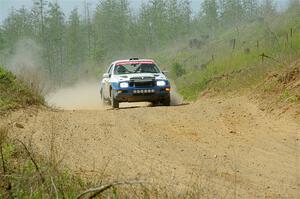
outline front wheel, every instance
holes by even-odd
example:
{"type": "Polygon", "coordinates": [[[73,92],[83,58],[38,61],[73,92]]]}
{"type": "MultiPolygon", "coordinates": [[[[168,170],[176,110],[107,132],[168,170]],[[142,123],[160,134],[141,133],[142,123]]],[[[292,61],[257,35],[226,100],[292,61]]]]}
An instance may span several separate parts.
{"type": "Polygon", "coordinates": [[[114,92],[116,91],[112,91],[111,96],[111,103],[113,108],[119,108],[119,101],[118,100],[114,98],[114,92]]]}
{"type": "Polygon", "coordinates": [[[162,101],[163,106],[170,106],[171,104],[171,102],[170,97],[167,98],[162,101]]]}
{"type": "Polygon", "coordinates": [[[152,106],[154,107],[159,105],[159,101],[155,101],[151,102],[152,106]]]}

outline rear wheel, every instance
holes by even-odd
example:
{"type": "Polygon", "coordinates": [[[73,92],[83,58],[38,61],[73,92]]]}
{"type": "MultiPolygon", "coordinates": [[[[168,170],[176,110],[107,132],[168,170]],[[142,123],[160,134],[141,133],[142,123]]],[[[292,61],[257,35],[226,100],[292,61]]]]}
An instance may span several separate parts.
{"type": "Polygon", "coordinates": [[[100,91],[101,103],[102,105],[106,105],[105,101],[102,90],[100,91]]]}
{"type": "Polygon", "coordinates": [[[106,99],[105,99],[102,89],[100,93],[101,99],[101,101],[102,105],[106,106],[104,105],[110,105],[110,101],[106,99]]]}

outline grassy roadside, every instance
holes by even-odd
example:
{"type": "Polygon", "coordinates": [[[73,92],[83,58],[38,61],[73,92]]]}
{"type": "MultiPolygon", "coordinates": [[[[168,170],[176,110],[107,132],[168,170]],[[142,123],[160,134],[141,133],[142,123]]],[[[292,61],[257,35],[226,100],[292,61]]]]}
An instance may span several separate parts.
{"type": "MultiPolygon", "coordinates": [[[[140,199],[160,198],[171,199],[183,199],[188,198],[192,199],[217,197],[218,198],[231,198],[231,196],[225,197],[218,193],[214,184],[208,186],[204,185],[200,176],[198,184],[191,184],[188,189],[179,194],[175,190],[142,180],[135,179],[111,181],[107,181],[100,176],[95,176],[87,178],[82,178],[65,167],[53,159],[42,157],[35,153],[34,146],[31,146],[28,142],[16,140],[11,140],[8,135],[9,132],[7,128],[0,127],[0,198],[33,198],[38,199],[57,198],[69,199],[78,198],[108,198],[119,199],[123,198],[140,199]]],[[[104,173],[105,168],[98,173],[104,173]]]]}
{"type": "Polygon", "coordinates": [[[17,80],[15,75],[12,74],[12,73],[5,70],[0,65],[0,114],[2,114],[9,110],[14,110],[19,108],[23,108],[31,105],[35,105],[44,104],[44,98],[23,83],[17,80]]]}
{"type": "Polygon", "coordinates": [[[171,72],[170,77],[174,79],[178,90],[186,100],[195,100],[199,97],[200,93],[206,90],[212,90],[220,92],[238,92],[256,87],[264,81],[268,74],[275,71],[279,71],[283,68],[288,66],[300,57],[300,8],[296,7],[285,12],[268,18],[258,19],[247,24],[241,24],[225,31],[219,29],[218,33],[206,41],[202,41],[203,45],[198,48],[194,48],[188,47],[188,40],[178,44],[174,48],[155,54],[149,55],[159,61],[160,65],[165,67],[171,72]],[[183,71],[178,73],[178,68],[183,71]]]}

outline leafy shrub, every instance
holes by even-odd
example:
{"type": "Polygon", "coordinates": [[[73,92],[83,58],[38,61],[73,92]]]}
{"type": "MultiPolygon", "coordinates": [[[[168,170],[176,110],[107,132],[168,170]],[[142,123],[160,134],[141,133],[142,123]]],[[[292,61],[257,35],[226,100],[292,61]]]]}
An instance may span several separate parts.
{"type": "Polygon", "coordinates": [[[186,71],[183,66],[183,65],[177,62],[176,62],[172,65],[172,69],[173,75],[174,73],[177,78],[178,78],[184,75],[185,73],[186,75],[186,71]]]}

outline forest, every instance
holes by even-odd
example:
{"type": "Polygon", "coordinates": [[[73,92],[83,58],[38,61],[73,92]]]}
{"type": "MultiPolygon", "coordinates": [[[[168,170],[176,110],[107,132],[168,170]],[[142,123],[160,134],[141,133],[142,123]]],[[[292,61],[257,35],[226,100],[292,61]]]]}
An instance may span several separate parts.
{"type": "MultiPolygon", "coordinates": [[[[202,9],[197,13],[193,13],[189,0],[152,0],[142,5],[137,12],[133,12],[127,0],[99,0],[96,9],[91,9],[89,2],[84,4],[84,12],[77,8],[73,9],[69,16],[65,14],[59,4],[44,0],[34,0],[34,6],[30,9],[23,7],[19,9],[12,8],[9,14],[0,27],[0,64],[7,66],[11,56],[15,55],[21,44],[26,49],[33,51],[38,59],[39,68],[49,80],[59,85],[73,82],[85,73],[94,73],[103,70],[111,60],[136,56],[145,57],[150,53],[159,51],[182,41],[187,42],[192,38],[203,37],[207,39],[212,39],[229,29],[236,28],[240,25],[263,19],[278,14],[274,0],[205,0],[198,5],[202,9]]],[[[299,0],[289,0],[289,9],[299,5],[299,0]]],[[[18,67],[16,63],[14,67],[18,67]]]]}

